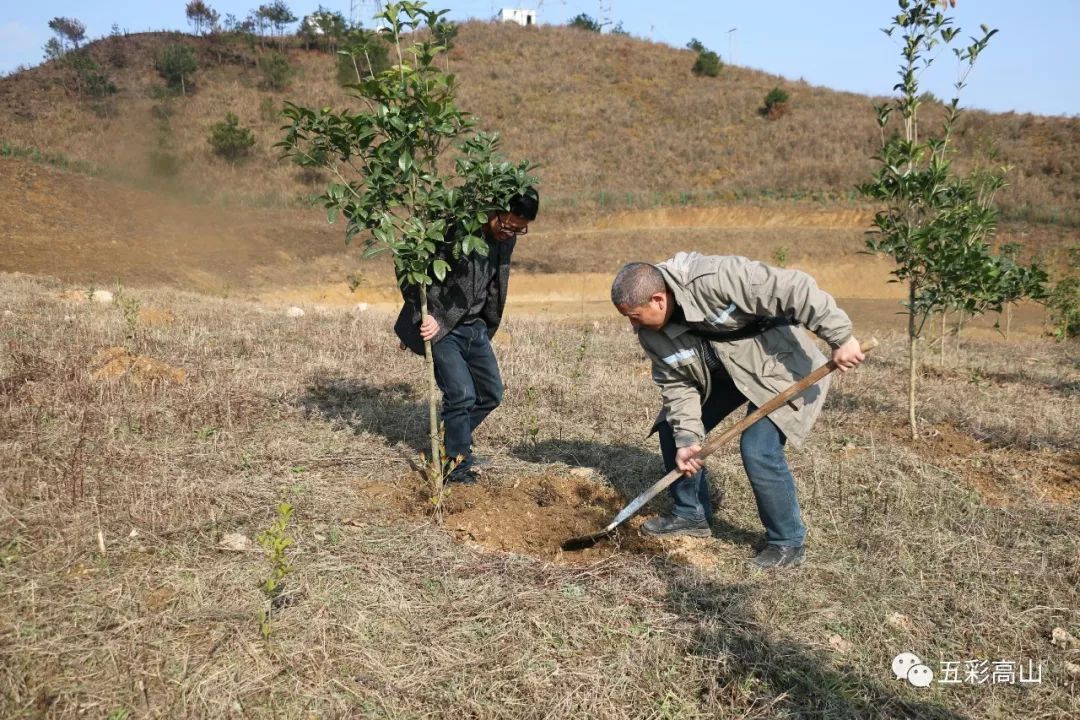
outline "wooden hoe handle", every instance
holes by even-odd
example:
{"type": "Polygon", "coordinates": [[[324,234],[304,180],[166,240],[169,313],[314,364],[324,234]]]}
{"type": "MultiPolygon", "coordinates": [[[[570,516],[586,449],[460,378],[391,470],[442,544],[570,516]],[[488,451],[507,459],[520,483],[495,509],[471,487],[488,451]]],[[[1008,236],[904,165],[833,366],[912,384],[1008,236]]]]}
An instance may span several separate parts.
{"type": "MultiPolygon", "coordinates": [[[[756,410],[718,436],[706,442],[699,453],[695,457],[701,459],[706,457],[728,441],[737,436],[756,422],[803,392],[837,369],[837,365],[831,360],[826,363],[771,399],[756,410]]],[[[861,352],[868,353],[879,345],[876,338],[871,338],[861,343],[861,352]]]]}

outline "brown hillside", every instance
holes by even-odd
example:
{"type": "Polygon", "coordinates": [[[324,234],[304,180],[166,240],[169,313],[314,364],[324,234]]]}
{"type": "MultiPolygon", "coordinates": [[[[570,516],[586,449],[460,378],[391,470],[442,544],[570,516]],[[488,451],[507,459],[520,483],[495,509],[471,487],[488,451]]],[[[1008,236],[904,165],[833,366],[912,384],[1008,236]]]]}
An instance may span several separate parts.
{"type": "Polygon", "coordinates": [[[214,292],[249,287],[263,280],[309,281],[319,269],[343,277],[347,271],[331,266],[343,247],[340,230],[327,225],[317,213],[267,209],[251,212],[192,206],[154,193],[29,162],[0,157],[0,240],[0,272],[19,271],[108,287],[117,282],[128,284],[167,284],[214,292]],[[322,255],[324,265],[312,267],[311,262],[322,255]]]}
{"type": "MultiPolygon", "coordinates": [[[[508,153],[541,162],[547,196],[565,206],[646,206],[734,197],[825,192],[846,198],[871,169],[876,135],[870,97],[813,87],[749,69],[727,66],[715,80],[691,75],[692,53],[634,38],[590,34],[563,27],[524,28],[475,22],[464,25],[450,58],[462,84],[461,105],[477,113],[485,127],[502,131],[508,153]],[[791,93],[791,113],[775,122],[756,113],[766,92],[779,83],[791,93]]],[[[292,201],[321,185],[280,160],[270,145],[280,137],[274,112],[286,99],[305,104],[342,106],[350,102],[334,81],[333,57],[293,47],[287,52],[298,73],[288,91],[262,91],[254,50],[229,37],[203,38],[162,33],[104,39],[90,47],[120,89],[110,101],[80,101],[63,82],[67,70],[55,61],[0,80],[0,139],[16,147],[31,147],[83,160],[140,183],[148,176],[150,153],[164,146],[182,163],[176,187],[198,196],[268,206],[292,201]],[[165,101],[155,96],[162,82],[153,69],[153,56],[168,42],[185,42],[197,48],[200,66],[192,95],[165,101]],[[259,138],[255,157],[239,169],[212,157],[206,141],[210,124],[235,111],[259,138]],[[171,114],[163,131],[162,110],[171,114]]],[[[1001,202],[1013,216],[1050,219],[1072,216],[1080,202],[1080,120],[974,112],[965,116],[958,138],[966,163],[993,156],[1014,166],[1001,202]]]]}

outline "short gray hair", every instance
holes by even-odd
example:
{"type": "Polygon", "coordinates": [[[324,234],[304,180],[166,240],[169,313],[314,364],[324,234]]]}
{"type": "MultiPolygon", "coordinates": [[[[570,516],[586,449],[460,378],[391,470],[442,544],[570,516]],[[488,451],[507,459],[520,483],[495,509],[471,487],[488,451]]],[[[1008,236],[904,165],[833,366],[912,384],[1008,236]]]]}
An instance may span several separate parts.
{"type": "Polygon", "coordinates": [[[651,296],[657,293],[664,292],[667,288],[663,275],[659,269],[649,263],[635,262],[624,265],[619,271],[613,281],[611,292],[611,300],[615,306],[638,307],[645,304],[651,296]]]}

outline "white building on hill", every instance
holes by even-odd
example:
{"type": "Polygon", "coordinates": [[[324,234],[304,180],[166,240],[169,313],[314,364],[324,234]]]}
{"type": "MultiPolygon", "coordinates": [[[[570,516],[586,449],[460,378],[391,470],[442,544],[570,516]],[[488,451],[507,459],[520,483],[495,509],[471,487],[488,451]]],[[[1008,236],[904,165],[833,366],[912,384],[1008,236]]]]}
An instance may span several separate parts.
{"type": "Polygon", "coordinates": [[[531,26],[536,24],[536,10],[517,8],[502,8],[496,18],[499,22],[512,22],[524,26],[531,26]]]}

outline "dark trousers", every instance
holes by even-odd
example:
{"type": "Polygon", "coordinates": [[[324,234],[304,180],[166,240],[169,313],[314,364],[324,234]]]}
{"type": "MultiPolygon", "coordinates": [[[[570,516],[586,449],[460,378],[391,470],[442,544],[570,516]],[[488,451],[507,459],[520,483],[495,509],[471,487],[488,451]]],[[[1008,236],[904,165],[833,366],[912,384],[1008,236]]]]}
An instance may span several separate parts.
{"type": "Polygon", "coordinates": [[[503,394],[503,385],[484,321],[476,319],[458,325],[432,347],[436,381],[443,394],[442,414],[445,436],[444,441],[448,457],[464,456],[462,460],[451,475],[457,476],[468,471],[473,464],[472,447],[472,433],[501,402],[503,394]]]}
{"type": "MultiPolygon", "coordinates": [[[[805,527],[802,522],[795,484],[786,460],[785,452],[786,436],[769,418],[762,418],[742,433],[740,447],[743,465],[753,490],[760,519],[766,530],[767,542],[780,545],[801,546],[805,538],[805,527]]],[[[706,520],[712,515],[707,472],[703,469],[690,477],[684,477],[670,486],[669,493],[674,503],[674,515],[693,520],[706,520]]],[[[715,373],[712,392],[702,405],[702,418],[706,433],[747,400],[725,373],[715,373]]],[[[667,472],[675,469],[676,447],[672,427],[665,421],[658,426],[662,456],[667,472]]],[[[749,403],[748,414],[757,409],[754,403],[749,403]]]]}

